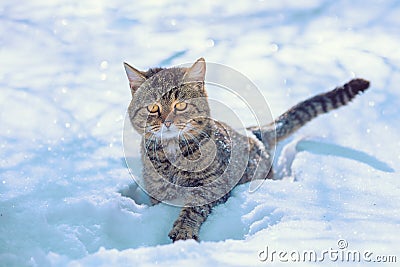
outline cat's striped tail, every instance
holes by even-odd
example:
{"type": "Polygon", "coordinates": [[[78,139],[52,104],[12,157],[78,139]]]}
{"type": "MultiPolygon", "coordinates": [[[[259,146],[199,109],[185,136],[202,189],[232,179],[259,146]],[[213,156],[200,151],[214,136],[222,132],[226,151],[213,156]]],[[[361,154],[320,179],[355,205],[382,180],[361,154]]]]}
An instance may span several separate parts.
{"type": "Polygon", "coordinates": [[[366,90],[370,85],[369,81],[362,79],[353,79],[342,86],[338,87],[331,91],[317,95],[302,102],[294,106],[276,119],[274,122],[261,128],[249,128],[266,145],[271,145],[287,137],[301,127],[314,118],[321,114],[323,114],[347,104],[358,94],[366,90]]]}

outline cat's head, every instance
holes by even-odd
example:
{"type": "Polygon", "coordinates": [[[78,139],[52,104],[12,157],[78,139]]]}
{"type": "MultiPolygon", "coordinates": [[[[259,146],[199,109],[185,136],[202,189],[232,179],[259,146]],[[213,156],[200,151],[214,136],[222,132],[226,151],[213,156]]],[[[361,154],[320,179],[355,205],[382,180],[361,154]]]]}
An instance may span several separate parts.
{"type": "Polygon", "coordinates": [[[149,70],[145,72],[137,70],[126,63],[124,64],[132,94],[132,100],[128,110],[131,122],[133,126],[140,134],[144,134],[145,138],[166,139],[179,138],[183,135],[195,138],[201,135],[208,123],[210,114],[204,83],[206,64],[204,59],[200,58],[190,67],[157,68],[149,70]]]}

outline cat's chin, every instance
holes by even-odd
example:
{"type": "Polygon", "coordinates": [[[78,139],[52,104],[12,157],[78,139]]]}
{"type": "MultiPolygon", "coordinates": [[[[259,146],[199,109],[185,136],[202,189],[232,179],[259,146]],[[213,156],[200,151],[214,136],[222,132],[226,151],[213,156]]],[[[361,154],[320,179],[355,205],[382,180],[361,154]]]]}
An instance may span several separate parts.
{"type": "Polygon", "coordinates": [[[174,125],[170,125],[172,126],[168,128],[164,126],[162,126],[162,127],[159,131],[155,133],[157,139],[165,141],[175,139],[179,139],[180,130],[174,125]]]}
{"type": "Polygon", "coordinates": [[[165,131],[158,132],[156,135],[156,136],[158,140],[162,140],[167,141],[165,140],[179,139],[179,131],[171,130],[163,130],[165,131]]]}
{"type": "Polygon", "coordinates": [[[168,132],[161,134],[160,138],[161,140],[165,140],[178,139],[179,138],[179,134],[177,133],[173,133],[168,132]]]}

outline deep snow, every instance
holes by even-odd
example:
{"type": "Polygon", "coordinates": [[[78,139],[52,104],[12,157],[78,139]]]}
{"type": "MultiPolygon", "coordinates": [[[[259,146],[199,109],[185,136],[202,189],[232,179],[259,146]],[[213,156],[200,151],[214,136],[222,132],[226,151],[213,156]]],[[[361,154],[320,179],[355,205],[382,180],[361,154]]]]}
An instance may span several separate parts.
{"type": "MultiPolygon", "coordinates": [[[[399,177],[400,147],[399,131],[400,35],[400,1],[357,1],[299,0],[277,1],[141,1],[52,1],[37,0],[21,2],[6,0],[0,4],[0,149],[0,266],[116,266],[189,265],[240,266],[272,264],[258,260],[259,252],[266,249],[292,251],[338,249],[338,240],[347,240],[349,250],[372,251],[374,256],[395,254],[400,262],[400,181],[399,177]],[[192,62],[202,56],[208,61],[228,65],[246,75],[259,87],[276,116],[306,97],[331,89],[355,76],[370,79],[372,87],[348,106],[316,119],[278,147],[281,166],[291,166],[281,172],[287,175],[278,181],[267,181],[252,194],[247,185],[237,186],[228,202],[217,207],[201,229],[199,244],[193,241],[171,243],[167,235],[180,209],[161,204],[149,208],[146,197],[134,185],[124,159],[122,140],[126,109],[130,100],[130,94],[122,64],[123,60],[141,69],[192,62]]],[[[140,176],[140,162],[137,154],[129,158],[134,166],[133,175],[140,176]]],[[[340,263],[326,260],[322,263],[335,265],[340,263]]]]}

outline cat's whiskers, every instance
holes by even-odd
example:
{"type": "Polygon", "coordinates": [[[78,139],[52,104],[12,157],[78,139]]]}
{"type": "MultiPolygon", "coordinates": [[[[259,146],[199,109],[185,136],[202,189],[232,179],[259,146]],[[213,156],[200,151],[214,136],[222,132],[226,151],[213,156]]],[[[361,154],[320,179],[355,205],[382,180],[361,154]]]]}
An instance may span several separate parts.
{"type": "MultiPolygon", "coordinates": [[[[182,140],[186,143],[186,147],[185,145],[187,152],[188,156],[189,154],[189,148],[190,146],[188,141],[184,135],[183,131],[182,134],[180,131],[179,136],[180,137],[182,137],[182,140]]],[[[192,154],[193,154],[193,151],[191,147],[190,149],[192,154]]]]}
{"type": "MultiPolygon", "coordinates": [[[[187,125],[190,127],[187,131],[184,132],[190,134],[193,136],[195,136],[188,131],[193,131],[197,133],[202,137],[205,138],[209,138],[207,139],[211,138],[208,133],[207,134],[204,130],[200,130],[196,128],[190,124],[187,125]]],[[[196,139],[198,140],[197,137],[196,139]]]]}
{"type": "Polygon", "coordinates": [[[147,149],[148,147],[151,143],[155,137],[155,135],[154,134],[150,132],[151,135],[150,136],[146,141],[145,146],[147,149]]]}
{"type": "Polygon", "coordinates": [[[158,153],[156,147],[157,147],[157,143],[156,141],[153,147],[153,154],[155,154],[157,161],[157,162],[161,161],[159,159],[158,153]]]}
{"type": "Polygon", "coordinates": [[[192,140],[196,142],[196,144],[200,145],[200,142],[198,138],[197,138],[192,134],[188,132],[185,132],[185,134],[187,134],[190,138],[192,140]]]}
{"type": "MultiPolygon", "coordinates": [[[[193,139],[195,143],[200,150],[201,147],[201,141],[199,141],[199,139],[192,134],[188,132],[185,133],[190,136],[192,141],[193,139]]],[[[191,147],[191,149],[193,155],[193,151],[191,147]]]]}
{"type": "Polygon", "coordinates": [[[152,142],[155,141],[156,138],[154,134],[152,132],[152,134],[148,140],[146,141],[145,146],[145,147],[147,151],[151,149],[153,150],[153,154],[157,146],[157,142],[152,142]],[[152,143],[153,143],[152,149],[151,147],[150,147],[152,143]]]}
{"type": "MultiPolygon", "coordinates": [[[[183,138],[183,140],[186,144],[187,148],[187,152],[189,155],[189,147],[192,155],[194,152],[192,146],[190,146],[190,143],[185,135],[186,135],[194,142],[196,146],[200,148],[201,146],[201,141],[203,141],[199,139],[208,138],[210,138],[210,136],[205,132],[194,127],[191,123],[186,123],[183,128],[180,132],[180,136],[184,137],[183,138]],[[189,131],[193,131],[197,133],[198,133],[199,136],[194,136],[196,135],[192,133],[189,131]]],[[[181,123],[179,126],[183,126],[181,123]]]]}
{"type": "MultiPolygon", "coordinates": [[[[188,136],[190,140],[193,140],[193,144],[194,143],[199,147],[200,147],[200,143],[201,141],[195,135],[190,133],[189,131],[192,130],[196,130],[196,132],[201,132],[199,133],[203,132],[196,129],[195,129],[193,125],[189,123],[190,124],[185,123],[182,123],[175,125],[180,128],[179,135],[178,134],[179,139],[183,140],[185,144],[188,155],[190,154],[194,154],[194,151],[187,137],[188,136]],[[190,150],[191,153],[189,153],[189,148],[190,150]]],[[[208,136],[207,133],[206,136],[208,136]]]]}
{"type": "Polygon", "coordinates": [[[145,147],[147,151],[152,151],[152,152],[155,156],[158,162],[159,160],[159,156],[157,152],[157,138],[155,133],[151,132],[150,131],[151,135],[150,138],[148,138],[145,144],[145,147]]]}

